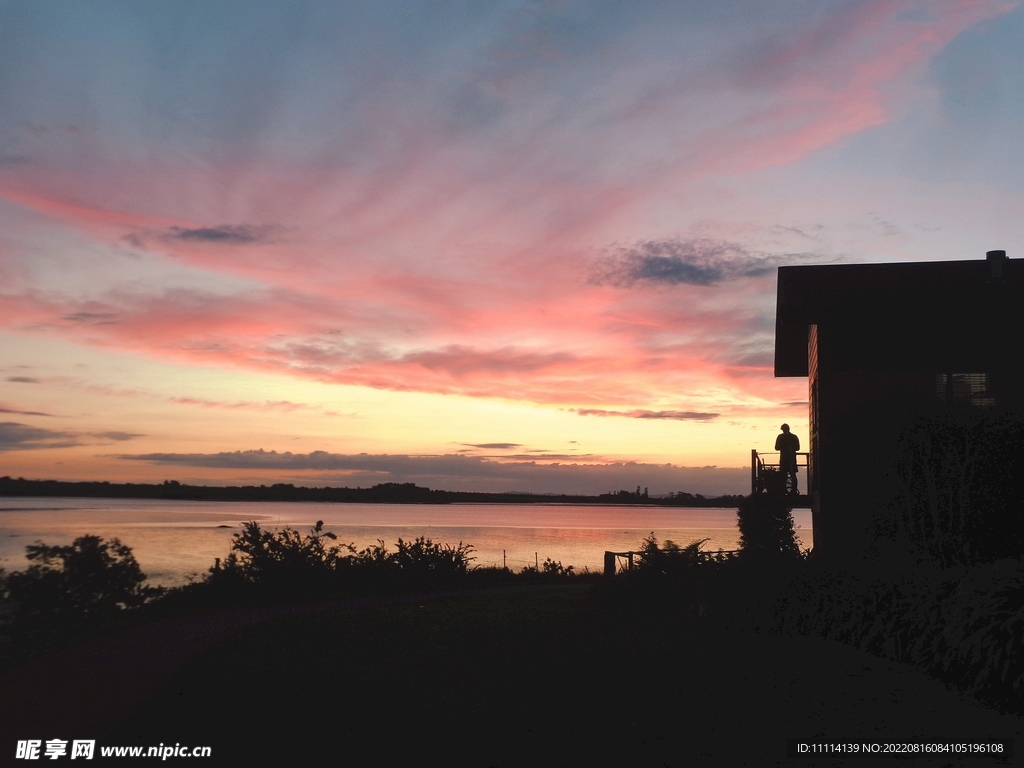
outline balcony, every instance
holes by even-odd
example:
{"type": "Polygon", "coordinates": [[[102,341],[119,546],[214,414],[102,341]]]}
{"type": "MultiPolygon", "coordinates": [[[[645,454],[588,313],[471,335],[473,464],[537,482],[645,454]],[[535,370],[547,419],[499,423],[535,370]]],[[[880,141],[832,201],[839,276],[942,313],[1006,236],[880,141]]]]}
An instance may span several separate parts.
{"type": "Polygon", "coordinates": [[[809,498],[806,494],[806,489],[809,485],[810,454],[806,452],[797,452],[797,483],[793,484],[794,478],[780,469],[781,454],[777,452],[761,452],[751,449],[751,493],[784,496],[791,498],[795,507],[810,508],[809,498]],[[802,494],[798,488],[801,476],[805,490],[802,494]]]}

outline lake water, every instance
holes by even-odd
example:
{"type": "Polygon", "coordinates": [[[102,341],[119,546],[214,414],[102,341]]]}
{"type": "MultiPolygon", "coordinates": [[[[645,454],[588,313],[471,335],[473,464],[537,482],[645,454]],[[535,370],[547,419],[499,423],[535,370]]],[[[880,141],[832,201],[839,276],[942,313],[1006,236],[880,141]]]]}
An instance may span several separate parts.
{"type": "MultiPolygon", "coordinates": [[[[207,571],[217,557],[224,558],[230,551],[232,537],[245,521],[256,520],[265,528],[295,527],[304,533],[319,520],[342,541],[354,543],[360,549],[382,538],[393,550],[394,541],[424,536],[438,543],[469,543],[475,547],[475,565],[502,566],[504,552],[508,567],[517,570],[549,558],[577,569],[602,570],[604,550],[625,551],[638,549],[643,539],[653,532],[660,541],[670,539],[680,544],[706,538],[705,550],[734,549],[739,545],[735,509],[556,505],[498,505],[476,504],[434,505],[302,503],[204,502],[0,497],[0,566],[9,572],[26,567],[25,546],[41,540],[49,545],[68,544],[80,535],[93,534],[107,539],[117,537],[130,548],[151,583],[173,587],[207,571]]],[[[810,510],[793,510],[803,547],[811,544],[810,510]]]]}

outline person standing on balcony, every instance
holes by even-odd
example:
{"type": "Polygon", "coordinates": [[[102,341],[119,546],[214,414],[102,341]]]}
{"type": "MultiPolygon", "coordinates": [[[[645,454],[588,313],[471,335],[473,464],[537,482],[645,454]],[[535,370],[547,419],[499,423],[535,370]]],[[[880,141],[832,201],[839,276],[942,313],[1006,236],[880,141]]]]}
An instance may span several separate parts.
{"type": "Polygon", "coordinates": [[[788,493],[798,494],[797,475],[797,453],[800,449],[800,442],[798,437],[790,431],[789,425],[784,423],[781,427],[782,433],[776,439],[775,448],[780,454],[779,470],[786,477],[786,488],[788,493]]]}

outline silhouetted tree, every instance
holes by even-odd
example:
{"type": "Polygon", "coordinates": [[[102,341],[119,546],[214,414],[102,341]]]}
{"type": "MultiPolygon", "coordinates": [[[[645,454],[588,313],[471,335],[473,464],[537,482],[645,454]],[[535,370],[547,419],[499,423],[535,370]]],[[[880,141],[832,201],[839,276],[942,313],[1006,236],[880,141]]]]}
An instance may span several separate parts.
{"type": "Polygon", "coordinates": [[[141,586],[147,577],[141,571],[130,549],[115,538],[107,542],[98,536],[87,535],[78,538],[69,546],[49,546],[41,542],[27,547],[27,558],[32,564],[24,571],[11,573],[5,581],[10,598],[21,603],[17,614],[22,618],[41,616],[69,616],[88,617],[116,612],[123,609],[136,607],[162,592],[160,588],[141,586]]]}
{"type": "Polygon", "coordinates": [[[791,507],[785,498],[772,494],[753,494],[742,499],[738,507],[738,525],[740,532],[740,548],[745,555],[765,556],[786,555],[799,555],[799,546],[796,539],[791,507]]]}
{"type": "Polygon", "coordinates": [[[335,534],[323,531],[323,521],[318,521],[306,536],[288,526],[277,532],[262,530],[256,521],[244,523],[242,532],[234,534],[231,552],[220,567],[216,566],[210,571],[210,579],[214,581],[234,578],[253,583],[279,586],[300,584],[320,580],[337,571],[356,550],[352,544],[326,544],[337,539],[335,534]]]}

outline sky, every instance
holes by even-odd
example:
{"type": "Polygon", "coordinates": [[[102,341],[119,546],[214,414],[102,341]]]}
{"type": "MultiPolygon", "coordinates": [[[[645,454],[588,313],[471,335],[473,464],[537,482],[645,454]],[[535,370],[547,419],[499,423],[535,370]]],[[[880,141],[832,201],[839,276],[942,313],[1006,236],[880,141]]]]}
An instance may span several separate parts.
{"type": "Polygon", "coordinates": [[[782,421],[806,438],[807,380],[773,378],[776,269],[781,265],[979,259],[991,248],[1024,257],[1024,8],[1006,0],[881,0],[442,2],[68,2],[0,1],[0,475],[76,480],[364,486],[399,481],[455,490],[594,493],[648,486],[651,492],[742,493],[749,485],[750,449],[771,450],[782,421]]]}

